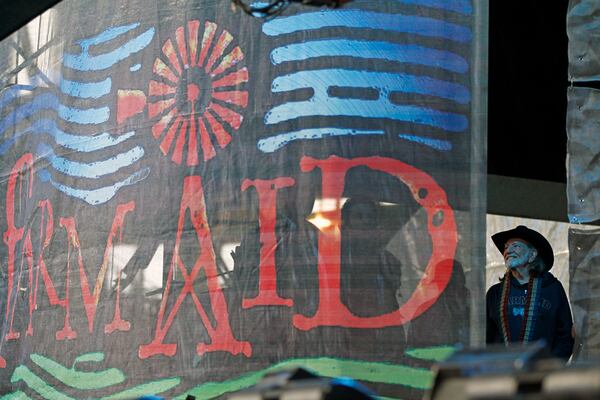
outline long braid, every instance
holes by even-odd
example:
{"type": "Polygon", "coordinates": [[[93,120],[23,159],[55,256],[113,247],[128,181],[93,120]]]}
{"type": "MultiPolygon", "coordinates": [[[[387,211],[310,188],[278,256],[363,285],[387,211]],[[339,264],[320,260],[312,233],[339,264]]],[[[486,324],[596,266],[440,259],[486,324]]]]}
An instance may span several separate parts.
{"type": "Polygon", "coordinates": [[[505,345],[506,344],[510,343],[510,330],[508,324],[508,300],[510,289],[510,270],[507,270],[503,280],[501,296],[501,300],[499,304],[499,311],[502,333],[505,345]]]}

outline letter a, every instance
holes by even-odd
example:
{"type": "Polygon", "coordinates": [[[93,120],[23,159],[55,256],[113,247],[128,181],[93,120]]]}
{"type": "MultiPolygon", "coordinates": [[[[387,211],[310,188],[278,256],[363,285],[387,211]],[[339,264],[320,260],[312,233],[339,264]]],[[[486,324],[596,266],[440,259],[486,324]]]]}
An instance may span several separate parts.
{"type": "Polygon", "coordinates": [[[211,343],[197,343],[196,352],[201,355],[207,352],[224,351],[235,355],[242,353],[247,357],[251,356],[252,351],[250,343],[239,341],[233,336],[229,322],[229,315],[226,301],[219,283],[212,238],[207,220],[203,189],[200,176],[188,176],[184,181],[182,198],[179,213],[176,241],[171,264],[157,320],[155,337],[151,342],[140,346],[138,351],[139,357],[143,359],[160,354],[172,357],[176,352],[177,344],[163,342],[186,296],[190,296],[210,338],[211,343]],[[179,255],[185,215],[189,208],[193,226],[199,243],[199,254],[190,272],[179,255]],[[211,310],[214,317],[214,327],[193,286],[199,272],[204,268],[210,298],[211,310]],[[179,270],[184,280],[183,287],[166,318],[166,322],[163,325],[175,267],[179,270]]]}

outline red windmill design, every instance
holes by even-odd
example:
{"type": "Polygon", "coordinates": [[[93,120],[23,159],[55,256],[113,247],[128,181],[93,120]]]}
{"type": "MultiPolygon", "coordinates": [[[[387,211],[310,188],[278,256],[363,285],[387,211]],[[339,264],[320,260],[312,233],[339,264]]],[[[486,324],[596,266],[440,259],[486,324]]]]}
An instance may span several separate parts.
{"type": "Polygon", "coordinates": [[[149,82],[147,99],[143,92],[136,90],[119,90],[118,99],[117,122],[121,123],[130,117],[142,111],[147,102],[148,115],[152,122],[152,134],[160,143],[159,147],[164,155],[172,154],[170,159],[177,164],[182,164],[187,143],[186,165],[191,166],[198,165],[200,151],[205,162],[216,155],[212,135],[220,148],[224,148],[231,142],[231,131],[239,129],[244,117],[239,112],[248,105],[248,92],[239,87],[248,81],[248,71],[246,67],[240,68],[240,63],[244,58],[244,54],[238,45],[225,55],[227,48],[233,40],[233,36],[224,29],[217,38],[218,26],[210,21],[205,22],[203,35],[199,36],[200,21],[194,20],[176,29],[174,40],[167,38],[162,47],[162,54],[155,59],[153,66],[153,77],[149,82]]]}

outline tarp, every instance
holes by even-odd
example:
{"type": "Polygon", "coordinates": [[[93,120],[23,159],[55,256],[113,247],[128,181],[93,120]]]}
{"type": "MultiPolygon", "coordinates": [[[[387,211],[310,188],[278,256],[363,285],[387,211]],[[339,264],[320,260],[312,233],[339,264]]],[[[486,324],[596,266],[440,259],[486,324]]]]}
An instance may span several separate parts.
{"type": "Polygon", "coordinates": [[[567,13],[567,32],[569,39],[568,55],[569,59],[569,79],[573,81],[590,81],[600,79],[600,27],[597,16],[600,11],[600,4],[594,0],[570,0],[567,13]]]}
{"type": "Polygon", "coordinates": [[[254,18],[233,7],[230,1],[67,0],[0,44],[0,157],[0,226],[4,241],[0,251],[0,391],[8,395],[50,398],[134,398],[143,394],[212,398],[253,384],[268,370],[302,365],[324,376],[348,376],[361,381],[383,397],[420,398],[432,382],[431,365],[451,353],[456,345],[482,342],[481,323],[484,274],[485,138],[482,83],[485,79],[485,6],[466,0],[415,0],[353,1],[336,10],[293,4],[275,19],[254,18]]]}
{"type": "Polygon", "coordinates": [[[569,271],[570,279],[569,295],[575,323],[576,339],[574,351],[574,359],[578,361],[598,361],[600,357],[600,277],[597,267],[599,263],[598,257],[600,248],[600,229],[580,228],[573,227],[569,232],[569,243],[570,265],[569,271]]]}
{"type": "MultiPolygon", "coordinates": [[[[578,87],[571,87],[568,91],[567,131],[568,138],[567,157],[567,191],[569,219],[572,224],[584,224],[598,221],[600,217],[600,199],[598,195],[598,188],[600,144],[597,135],[600,125],[600,92],[583,83],[578,87]]],[[[569,232],[570,278],[570,297],[575,321],[576,345],[574,352],[574,359],[583,361],[598,360],[600,353],[600,337],[598,333],[600,310],[598,274],[598,240],[600,236],[598,229],[573,225],[569,232]]],[[[570,0],[567,17],[567,31],[569,38],[569,73],[571,81],[597,81],[600,77],[600,63],[598,41],[600,33],[597,15],[600,10],[599,2],[570,0]]]]}
{"type": "Polygon", "coordinates": [[[598,157],[600,150],[600,141],[596,137],[597,133],[600,128],[600,91],[595,89],[580,87],[573,87],[568,89],[567,130],[567,195],[569,220],[573,223],[587,223],[600,220],[600,200],[597,188],[598,177],[600,176],[600,163],[598,157]]]}

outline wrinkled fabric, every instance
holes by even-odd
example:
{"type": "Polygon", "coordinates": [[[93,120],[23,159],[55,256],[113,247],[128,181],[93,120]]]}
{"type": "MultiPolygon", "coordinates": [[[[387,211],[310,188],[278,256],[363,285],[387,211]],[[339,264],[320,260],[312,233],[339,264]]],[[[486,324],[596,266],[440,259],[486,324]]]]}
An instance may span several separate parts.
{"type": "Polygon", "coordinates": [[[594,81],[600,79],[600,6],[597,1],[591,0],[570,0],[567,13],[567,32],[569,39],[568,51],[569,63],[569,79],[575,81],[594,81]]]}
{"type": "Polygon", "coordinates": [[[576,336],[574,359],[581,361],[590,361],[597,360],[600,355],[600,278],[598,272],[600,244],[600,230],[596,228],[574,228],[569,229],[570,277],[570,286],[569,295],[574,317],[576,336]]]}
{"type": "Polygon", "coordinates": [[[125,0],[113,1],[67,0],[0,44],[0,261],[0,392],[29,397],[132,398],[143,395],[216,397],[251,385],[272,369],[301,365],[325,376],[350,376],[387,398],[421,398],[433,379],[429,367],[450,354],[458,343],[481,342],[483,283],[482,255],[485,205],[485,137],[482,82],[486,82],[482,28],[488,2],[421,0],[356,1],[337,9],[309,7],[295,2],[275,19],[260,19],[247,15],[228,0],[188,1],[125,0]]]}
{"type": "Polygon", "coordinates": [[[567,147],[567,195],[569,220],[573,223],[584,223],[596,221],[600,218],[600,200],[597,188],[600,171],[600,164],[598,158],[600,151],[600,142],[597,138],[597,133],[600,128],[600,91],[591,88],[573,87],[568,89],[567,134],[568,138],[567,147]]]}

